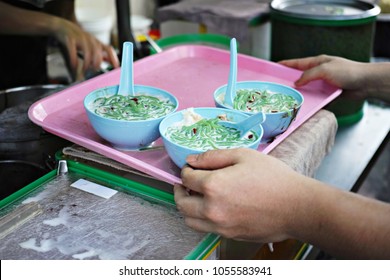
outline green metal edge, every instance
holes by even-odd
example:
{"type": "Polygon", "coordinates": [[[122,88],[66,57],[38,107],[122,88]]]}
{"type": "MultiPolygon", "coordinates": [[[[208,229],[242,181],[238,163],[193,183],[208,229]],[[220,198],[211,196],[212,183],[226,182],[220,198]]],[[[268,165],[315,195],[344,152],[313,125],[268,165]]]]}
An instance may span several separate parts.
{"type": "Polygon", "coordinates": [[[300,18],[290,17],[288,16],[275,13],[271,13],[271,21],[276,20],[284,21],[284,22],[303,25],[316,26],[342,27],[343,26],[353,26],[371,23],[374,23],[377,17],[378,16],[373,16],[369,17],[356,19],[340,20],[324,20],[316,19],[300,18]]]}
{"type": "MultiPolygon", "coordinates": [[[[171,205],[175,205],[174,199],[174,195],[170,193],[150,187],[144,184],[136,182],[108,172],[106,171],[100,170],[82,163],[67,159],[68,170],[82,175],[86,175],[90,178],[120,187],[124,190],[142,197],[165,203],[171,205]]],[[[57,170],[53,170],[14,193],[0,201],[0,209],[12,203],[38,188],[55,177],[57,173],[57,170]]],[[[210,250],[216,246],[220,240],[220,236],[209,232],[202,240],[184,259],[187,260],[204,259],[210,252],[210,250]]],[[[57,160],[61,158],[61,153],[57,153],[56,156],[57,160]]]]}
{"type": "Polygon", "coordinates": [[[188,255],[184,257],[184,260],[197,260],[195,259],[202,260],[206,258],[206,257],[210,252],[216,245],[220,240],[220,236],[212,233],[208,233],[198,245],[198,246],[193,249],[188,255]]]}
{"type": "MultiPolygon", "coordinates": [[[[128,192],[140,195],[145,198],[150,198],[154,200],[166,203],[170,205],[175,205],[173,194],[160,190],[154,188],[141,183],[136,182],[108,172],[91,167],[82,163],[66,159],[69,170],[78,174],[87,175],[92,178],[101,181],[117,186],[128,192]]],[[[57,170],[52,170],[43,176],[0,201],[0,209],[28,194],[53,178],[57,174],[57,170]]],[[[57,160],[60,157],[57,152],[56,156],[57,160]]]]}
{"type": "Polygon", "coordinates": [[[309,247],[309,244],[308,243],[304,243],[294,258],[294,260],[300,260],[302,259],[304,254],[305,254],[309,247]]]}
{"type": "MultiPolygon", "coordinates": [[[[151,198],[155,201],[160,201],[172,205],[176,205],[174,201],[174,195],[137,182],[132,181],[111,173],[97,169],[81,163],[70,160],[67,160],[68,166],[70,170],[74,169],[77,173],[87,175],[92,178],[106,182],[114,184],[130,192],[135,193],[145,198],[151,198]]],[[[203,259],[208,255],[210,251],[220,240],[220,236],[210,233],[209,232],[202,240],[188,255],[183,258],[187,260],[203,259]]]]}
{"type": "MultiPolygon", "coordinates": [[[[201,42],[206,43],[217,44],[229,48],[230,44],[230,37],[221,34],[203,33],[196,33],[192,34],[181,34],[163,38],[156,41],[159,47],[164,48],[181,44],[193,44],[201,42]]],[[[156,54],[156,52],[153,48],[149,48],[151,49],[151,54],[156,54]]]]}
{"type": "Polygon", "coordinates": [[[336,117],[338,125],[341,127],[344,126],[348,126],[354,124],[358,122],[362,119],[364,115],[364,111],[362,107],[362,110],[357,111],[356,113],[349,115],[342,116],[338,116],[336,117]]]}
{"type": "Polygon", "coordinates": [[[47,182],[53,178],[56,174],[56,170],[54,170],[49,172],[43,176],[34,181],[22,188],[17,191],[6,197],[0,201],[0,209],[1,209],[12,203],[18,199],[22,198],[23,197],[36,189],[46,182],[47,182]]]}

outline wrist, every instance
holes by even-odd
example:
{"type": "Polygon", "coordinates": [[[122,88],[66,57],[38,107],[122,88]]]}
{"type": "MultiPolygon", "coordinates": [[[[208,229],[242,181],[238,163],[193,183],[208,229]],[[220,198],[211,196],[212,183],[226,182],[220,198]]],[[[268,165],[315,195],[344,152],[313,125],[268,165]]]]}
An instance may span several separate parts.
{"type": "Polygon", "coordinates": [[[331,194],[329,186],[325,186],[323,183],[308,177],[302,176],[300,183],[298,186],[299,190],[295,193],[297,194],[295,206],[292,217],[291,216],[287,223],[288,233],[290,238],[307,242],[312,242],[312,237],[316,235],[323,225],[324,221],[323,222],[322,214],[328,211],[328,201],[333,201],[326,197],[331,194]]]}
{"type": "Polygon", "coordinates": [[[46,16],[42,19],[41,20],[41,25],[39,28],[43,34],[42,35],[53,37],[56,37],[60,31],[62,27],[62,19],[58,17],[50,15],[44,15],[46,16]]]}
{"type": "Polygon", "coordinates": [[[299,240],[304,240],[304,236],[302,234],[303,229],[308,226],[308,222],[315,219],[311,215],[313,214],[312,211],[314,209],[311,205],[313,198],[312,185],[310,184],[311,178],[301,175],[297,178],[299,179],[295,180],[295,184],[291,186],[295,190],[288,195],[288,202],[285,204],[289,205],[288,214],[285,215],[286,218],[285,223],[285,231],[289,238],[299,240]]]}
{"type": "Polygon", "coordinates": [[[388,78],[390,71],[390,63],[386,62],[382,62],[380,63],[374,63],[366,64],[368,65],[361,70],[365,72],[363,74],[365,77],[361,86],[365,93],[367,98],[378,98],[386,101],[390,101],[390,82],[388,78]]]}

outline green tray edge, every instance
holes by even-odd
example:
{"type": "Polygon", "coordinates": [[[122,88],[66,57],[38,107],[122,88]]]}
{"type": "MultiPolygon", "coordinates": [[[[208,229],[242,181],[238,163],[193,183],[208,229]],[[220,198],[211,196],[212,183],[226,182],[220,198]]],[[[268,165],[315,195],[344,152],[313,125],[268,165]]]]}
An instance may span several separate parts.
{"type": "Polygon", "coordinates": [[[216,248],[220,243],[221,239],[221,237],[220,236],[213,233],[208,233],[202,240],[198,245],[198,246],[193,249],[188,255],[184,257],[184,260],[205,260],[216,248]]]}
{"type": "MultiPolygon", "coordinates": [[[[151,198],[155,201],[160,201],[172,205],[176,205],[174,201],[174,195],[134,181],[120,177],[120,176],[88,166],[84,164],[70,160],[67,160],[68,166],[70,169],[77,168],[80,173],[87,175],[95,179],[102,180],[108,183],[115,184],[115,185],[122,184],[119,186],[124,189],[137,194],[145,198],[151,198]]],[[[193,250],[184,257],[185,260],[205,259],[210,253],[210,250],[214,249],[220,240],[220,236],[212,233],[208,233],[193,250]]]]}
{"type": "MultiPolygon", "coordinates": [[[[84,175],[88,175],[91,178],[118,186],[131,193],[134,193],[144,198],[150,198],[155,201],[166,203],[170,205],[176,205],[174,201],[174,195],[158,189],[122,177],[87,165],[82,163],[67,159],[66,161],[69,171],[84,175]]],[[[32,192],[47,182],[53,179],[57,174],[57,170],[53,170],[12,194],[8,196],[0,201],[0,209],[1,209],[32,192]]],[[[207,233],[206,235],[195,248],[184,257],[185,260],[205,259],[220,242],[220,236],[212,233],[207,233]]],[[[62,153],[56,153],[56,159],[58,160],[62,158],[62,153]]]]}
{"type": "Polygon", "coordinates": [[[56,170],[53,170],[34,181],[22,188],[8,196],[1,200],[0,201],[0,209],[2,209],[8,205],[19,199],[38,188],[39,187],[53,178],[56,174],[56,170]]]}

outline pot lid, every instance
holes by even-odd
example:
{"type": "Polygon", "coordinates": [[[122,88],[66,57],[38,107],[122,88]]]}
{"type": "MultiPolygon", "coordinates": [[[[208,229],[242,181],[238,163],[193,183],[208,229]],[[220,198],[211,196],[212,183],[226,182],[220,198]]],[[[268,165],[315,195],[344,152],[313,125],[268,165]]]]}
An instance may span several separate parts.
{"type": "Polygon", "coordinates": [[[17,106],[11,107],[6,109],[0,113],[0,143],[11,142],[21,142],[26,141],[37,140],[41,137],[43,129],[40,127],[32,123],[28,117],[27,113],[28,109],[32,104],[34,102],[25,102],[17,106]]]}
{"type": "Polygon", "coordinates": [[[301,18],[325,20],[342,20],[366,18],[376,16],[380,13],[380,7],[371,3],[360,1],[336,0],[327,1],[319,0],[275,0],[270,3],[271,11],[286,15],[287,16],[292,16],[301,18]]]}
{"type": "Polygon", "coordinates": [[[7,103],[16,103],[11,106],[8,104],[4,110],[0,112],[0,143],[6,143],[30,141],[39,140],[44,135],[44,131],[40,126],[36,125],[29,119],[28,114],[29,107],[35,102],[40,99],[48,96],[66,87],[63,85],[51,84],[49,85],[42,85],[26,86],[8,89],[0,91],[0,97],[4,96],[7,103]]]}

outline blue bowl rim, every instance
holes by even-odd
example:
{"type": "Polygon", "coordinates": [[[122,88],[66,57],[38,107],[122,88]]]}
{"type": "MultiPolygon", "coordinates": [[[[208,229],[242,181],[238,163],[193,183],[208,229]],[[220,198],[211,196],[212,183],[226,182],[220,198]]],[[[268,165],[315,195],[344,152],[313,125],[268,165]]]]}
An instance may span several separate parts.
{"type": "MultiPolygon", "coordinates": [[[[266,85],[277,86],[290,90],[300,96],[301,100],[301,101],[298,106],[297,109],[301,107],[303,105],[304,101],[304,97],[302,93],[301,93],[296,89],[292,87],[278,83],[272,82],[262,81],[252,80],[248,80],[246,81],[239,81],[235,84],[250,83],[257,83],[266,85]]],[[[254,112],[248,112],[231,108],[219,102],[218,101],[216,97],[217,92],[219,92],[222,88],[227,87],[227,84],[224,84],[216,89],[214,92],[213,97],[215,102],[220,105],[224,108],[236,111],[242,112],[246,114],[254,114],[254,112]]],[[[271,113],[263,113],[266,115],[274,115],[283,114],[287,112],[277,112],[273,113],[269,112],[271,113]]],[[[290,109],[290,112],[295,110],[294,109],[290,109]]]]}
{"type": "Polygon", "coordinates": [[[102,120],[106,120],[118,123],[139,123],[152,121],[156,121],[160,120],[173,113],[176,112],[179,106],[179,102],[177,98],[171,93],[163,89],[156,87],[144,85],[136,84],[135,83],[134,87],[141,87],[148,88],[163,92],[165,94],[166,94],[172,98],[175,102],[175,106],[173,110],[166,115],[156,118],[144,120],[119,120],[102,117],[89,109],[86,103],[86,99],[98,91],[102,90],[103,89],[119,87],[119,85],[115,85],[103,87],[96,89],[89,93],[84,97],[83,103],[85,110],[102,120]]]}
{"type": "MultiPolygon", "coordinates": [[[[177,147],[183,148],[194,153],[205,152],[204,150],[193,149],[176,143],[168,139],[164,134],[161,128],[165,122],[170,118],[168,117],[173,117],[174,115],[179,114],[188,109],[190,108],[186,108],[179,111],[177,111],[164,118],[159,125],[159,131],[162,139],[166,141],[168,141],[172,144],[177,147]]],[[[211,107],[193,107],[194,111],[199,109],[202,110],[206,109],[209,110],[218,110],[225,111],[229,113],[236,114],[246,117],[248,117],[248,114],[246,114],[241,111],[237,110],[233,110],[225,108],[211,107]]],[[[260,124],[261,129],[259,137],[256,141],[251,144],[253,144],[257,142],[260,144],[263,136],[264,134],[264,129],[262,125],[260,124]]],[[[244,147],[246,147],[250,146],[248,145],[244,147]]]]}

